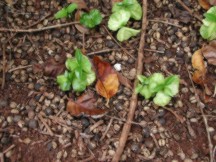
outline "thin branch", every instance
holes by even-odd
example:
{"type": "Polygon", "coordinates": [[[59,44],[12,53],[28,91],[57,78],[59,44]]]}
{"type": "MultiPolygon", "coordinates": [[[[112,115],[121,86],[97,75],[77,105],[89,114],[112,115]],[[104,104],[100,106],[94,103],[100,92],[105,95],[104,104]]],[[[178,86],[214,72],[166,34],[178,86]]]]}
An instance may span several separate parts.
{"type": "Polygon", "coordinates": [[[172,23],[169,23],[171,22],[160,20],[155,19],[151,20],[147,20],[151,22],[156,22],[166,24],[180,28],[184,27],[183,26],[172,23]]]}
{"type": "Polygon", "coordinates": [[[169,108],[164,107],[162,108],[172,113],[176,118],[176,119],[182,123],[186,122],[185,121],[184,117],[181,116],[176,113],[176,112],[169,108]]]}
{"type": "Polygon", "coordinates": [[[51,13],[49,13],[34,23],[24,28],[26,28],[27,29],[36,25],[51,15],[51,13]]]}
{"type": "Polygon", "coordinates": [[[54,134],[51,129],[46,122],[43,117],[39,114],[38,117],[46,128],[50,136],[53,136],[54,134]]]}
{"type": "Polygon", "coordinates": [[[8,71],[9,73],[17,70],[24,69],[32,67],[32,65],[28,65],[24,66],[19,66],[15,68],[11,69],[8,71]]]}
{"type": "Polygon", "coordinates": [[[2,75],[2,84],[1,89],[4,89],[5,83],[6,67],[6,55],[5,48],[5,44],[3,44],[2,47],[3,58],[3,62],[2,65],[3,63],[2,67],[3,65],[2,70],[3,70],[2,75]]]}
{"type": "MultiPolygon", "coordinates": [[[[135,88],[134,88],[130,103],[129,112],[127,118],[127,122],[124,124],[120,139],[119,140],[119,144],[115,154],[112,160],[112,162],[117,162],[119,161],[125,146],[128,136],[130,132],[131,127],[131,123],[130,123],[133,119],[135,111],[137,104],[137,95],[135,92],[135,88]]],[[[143,0],[143,10],[142,27],[141,36],[139,46],[137,62],[137,68],[136,66],[137,71],[137,75],[139,75],[142,73],[143,67],[144,50],[145,40],[145,36],[147,25],[147,0],[143,0]]],[[[138,80],[136,79],[134,83],[134,87],[136,87],[138,80]]]]}
{"type": "Polygon", "coordinates": [[[195,11],[193,11],[188,7],[180,0],[176,0],[184,9],[188,11],[190,15],[194,17],[200,21],[202,21],[202,18],[195,13],[193,12],[195,11]]]}
{"type": "Polygon", "coordinates": [[[14,29],[0,28],[0,32],[8,32],[23,33],[29,33],[38,32],[46,30],[54,29],[55,28],[66,27],[72,25],[80,23],[78,22],[69,22],[71,23],[59,24],[51,26],[43,27],[44,28],[32,29],[14,29]]]}
{"type": "Polygon", "coordinates": [[[114,119],[112,118],[111,118],[109,123],[104,133],[100,139],[101,142],[105,137],[110,128],[110,126],[111,126],[114,119]]]}

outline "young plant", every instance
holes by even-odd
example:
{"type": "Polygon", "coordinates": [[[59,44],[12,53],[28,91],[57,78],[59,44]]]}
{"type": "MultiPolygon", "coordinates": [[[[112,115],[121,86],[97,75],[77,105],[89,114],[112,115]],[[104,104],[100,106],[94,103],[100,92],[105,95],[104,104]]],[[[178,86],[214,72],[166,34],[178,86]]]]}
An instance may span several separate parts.
{"type": "Polygon", "coordinates": [[[122,27],[118,32],[117,35],[117,39],[121,42],[127,40],[133,36],[136,36],[140,31],[141,30],[137,30],[130,28],[126,27],[122,27]]]}
{"type": "Polygon", "coordinates": [[[93,28],[101,23],[102,19],[102,16],[99,10],[95,9],[93,10],[92,10],[88,13],[84,13],[81,15],[80,22],[81,24],[88,28],[93,28]]]}
{"type": "Polygon", "coordinates": [[[128,11],[130,13],[130,17],[136,20],[140,20],[142,16],[142,9],[141,5],[136,1],[138,0],[124,0],[121,2],[115,3],[112,9],[112,12],[116,12],[120,10],[128,11]]]}
{"type": "Polygon", "coordinates": [[[65,18],[66,17],[70,17],[74,10],[75,11],[78,7],[79,6],[75,3],[73,3],[69,5],[68,6],[63,8],[54,15],[55,19],[65,18]]]}
{"type": "Polygon", "coordinates": [[[109,19],[108,24],[108,28],[113,31],[118,31],[116,30],[120,29],[117,34],[117,38],[119,41],[123,41],[127,40],[133,36],[136,36],[139,32],[139,30],[137,30],[129,28],[123,27],[126,25],[130,18],[132,18],[136,20],[140,20],[142,16],[142,9],[140,5],[137,1],[138,0],[122,0],[124,1],[115,3],[112,9],[112,13],[113,12],[109,19]]]}
{"type": "Polygon", "coordinates": [[[61,75],[57,76],[57,83],[58,83],[61,90],[64,91],[69,91],[72,87],[75,92],[81,92],[85,90],[87,86],[88,86],[94,82],[96,78],[95,72],[92,69],[92,65],[88,58],[87,57],[83,55],[79,49],[76,49],[74,58],[69,58],[67,59],[65,64],[67,69],[63,75],[61,75]]]}
{"type": "Polygon", "coordinates": [[[216,39],[216,6],[212,7],[204,14],[205,18],[202,22],[203,22],[203,24],[200,29],[200,33],[203,38],[209,40],[211,40],[216,39]]]}
{"type": "Polygon", "coordinates": [[[160,73],[154,73],[154,74],[147,78],[147,77],[140,75],[138,76],[138,80],[141,82],[137,85],[136,89],[136,93],[140,93],[141,95],[145,97],[145,99],[149,99],[152,97],[154,98],[153,101],[156,105],[162,106],[166,106],[170,101],[172,97],[173,97],[178,93],[179,89],[179,78],[177,75],[173,75],[166,78],[160,73]]]}

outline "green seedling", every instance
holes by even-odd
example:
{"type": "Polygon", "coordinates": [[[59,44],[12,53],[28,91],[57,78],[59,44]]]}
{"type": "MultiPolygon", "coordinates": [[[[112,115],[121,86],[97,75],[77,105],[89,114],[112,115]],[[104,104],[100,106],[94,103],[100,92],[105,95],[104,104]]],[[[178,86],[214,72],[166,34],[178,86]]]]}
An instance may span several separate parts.
{"type": "Polygon", "coordinates": [[[67,69],[63,75],[61,75],[57,76],[57,83],[58,83],[61,90],[63,91],[67,91],[71,90],[72,87],[75,92],[81,92],[85,90],[87,86],[88,86],[94,82],[96,78],[95,72],[92,69],[92,65],[89,59],[84,55],[83,55],[79,49],[76,49],[74,58],[69,58],[67,59],[65,64],[67,69]]]}
{"type": "Polygon", "coordinates": [[[74,10],[75,11],[78,7],[76,3],[73,3],[69,5],[68,6],[63,8],[54,15],[55,19],[65,18],[66,17],[70,17],[74,10]]]}
{"type": "Polygon", "coordinates": [[[93,10],[92,10],[88,13],[84,13],[81,15],[80,22],[81,24],[88,28],[93,28],[101,23],[102,19],[102,16],[99,10],[95,9],[93,10]]]}
{"type": "Polygon", "coordinates": [[[179,78],[177,75],[173,75],[166,78],[160,73],[155,73],[149,77],[147,77],[140,75],[138,77],[139,83],[136,87],[136,93],[139,93],[147,99],[154,98],[153,101],[156,105],[161,106],[165,106],[170,102],[171,98],[175,96],[178,93],[179,89],[179,78]]]}
{"type": "Polygon", "coordinates": [[[202,20],[203,24],[200,29],[200,33],[203,38],[208,40],[212,40],[216,39],[216,6],[213,7],[212,7],[204,14],[205,18],[205,19],[202,20]]]}
{"type": "Polygon", "coordinates": [[[142,9],[141,5],[136,1],[138,0],[124,0],[121,2],[115,3],[112,9],[112,12],[116,12],[120,10],[128,11],[130,13],[130,17],[136,20],[141,20],[142,14],[142,9]]]}
{"type": "Polygon", "coordinates": [[[112,13],[113,12],[109,19],[108,24],[108,28],[113,31],[118,31],[116,30],[120,29],[117,34],[117,39],[122,42],[123,41],[127,40],[133,36],[135,36],[141,31],[125,27],[124,26],[126,25],[130,18],[137,20],[140,20],[142,16],[142,8],[138,2],[136,1],[138,0],[122,0],[124,1],[115,3],[112,9],[112,13]]]}
{"type": "Polygon", "coordinates": [[[117,39],[121,42],[127,40],[133,36],[136,36],[139,32],[140,34],[140,30],[136,30],[131,28],[125,27],[123,27],[118,31],[117,35],[117,39]]]}

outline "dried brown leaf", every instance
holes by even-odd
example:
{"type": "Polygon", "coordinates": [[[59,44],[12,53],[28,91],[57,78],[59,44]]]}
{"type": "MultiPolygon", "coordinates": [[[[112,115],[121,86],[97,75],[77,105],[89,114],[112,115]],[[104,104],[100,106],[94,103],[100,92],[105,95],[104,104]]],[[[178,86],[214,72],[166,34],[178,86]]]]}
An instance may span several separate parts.
{"type": "Polygon", "coordinates": [[[117,72],[118,78],[120,83],[126,87],[130,89],[134,89],[132,87],[132,82],[127,78],[121,74],[117,72]]]}
{"type": "Polygon", "coordinates": [[[67,106],[67,111],[71,113],[71,115],[77,116],[84,115],[95,117],[99,117],[105,114],[107,110],[95,108],[95,105],[94,105],[96,101],[92,92],[87,92],[78,98],[78,100],[74,102],[75,101],[70,100],[68,101],[67,106]]]}
{"type": "Polygon", "coordinates": [[[204,46],[202,49],[202,53],[203,55],[207,60],[209,64],[216,66],[216,40],[214,40],[210,42],[209,45],[204,46]]]}
{"type": "Polygon", "coordinates": [[[199,0],[199,2],[200,6],[206,10],[208,10],[211,6],[208,0],[199,0]]]}
{"type": "Polygon", "coordinates": [[[93,62],[95,66],[98,78],[98,80],[96,84],[96,89],[99,94],[107,99],[111,98],[113,96],[117,93],[119,86],[119,81],[118,76],[116,72],[111,66],[108,62],[102,61],[99,57],[95,56],[94,55],[93,62]]]}
{"type": "Polygon", "coordinates": [[[76,3],[78,5],[78,9],[86,9],[87,10],[88,9],[87,5],[84,0],[67,0],[67,3],[76,3]]]}
{"type": "Polygon", "coordinates": [[[192,65],[195,70],[195,72],[193,74],[193,78],[192,78],[194,82],[203,86],[204,86],[205,78],[206,74],[206,70],[207,71],[205,66],[203,57],[201,51],[201,49],[200,49],[196,51],[195,52],[192,57],[192,65]]]}

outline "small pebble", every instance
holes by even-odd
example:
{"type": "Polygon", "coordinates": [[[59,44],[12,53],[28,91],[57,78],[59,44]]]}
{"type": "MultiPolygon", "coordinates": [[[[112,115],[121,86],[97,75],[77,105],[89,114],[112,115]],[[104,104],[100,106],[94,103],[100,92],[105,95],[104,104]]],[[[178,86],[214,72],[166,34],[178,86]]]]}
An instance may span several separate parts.
{"type": "Polygon", "coordinates": [[[188,158],[187,158],[183,161],[186,162],[192,162],[194,161],[188,158]]]}
{"type": "Polygon", "coordinates": [[[139,152],[140,148],[139,144],[137,143],[132,143],[131,148],[132,151],[136,153],[139,152]]]}
{"type": "Polygon", "coordinates": [[[51,107],[47,107],[44,111],[47,116],[55,114],[54,113],[54,112],[52,108],[51,107]]]}
{"type": "Polygon", "coordinates": [[[115,70],[117,71],[121,71],[121,64],[117,63],[114,65],[115,70]]]}
{"type": "Polygon", "coordinates": [[[30,128],[34,129],[38,127],[38,121],[34,119],[30,119],[28,123],[29,128],[30,128]]]}
{"type": "Polygon", "coordinates": [[[15,108],[17,107],[17,103],[12,101],[10,104],[10,108],[14,109],[15,108]]]}

